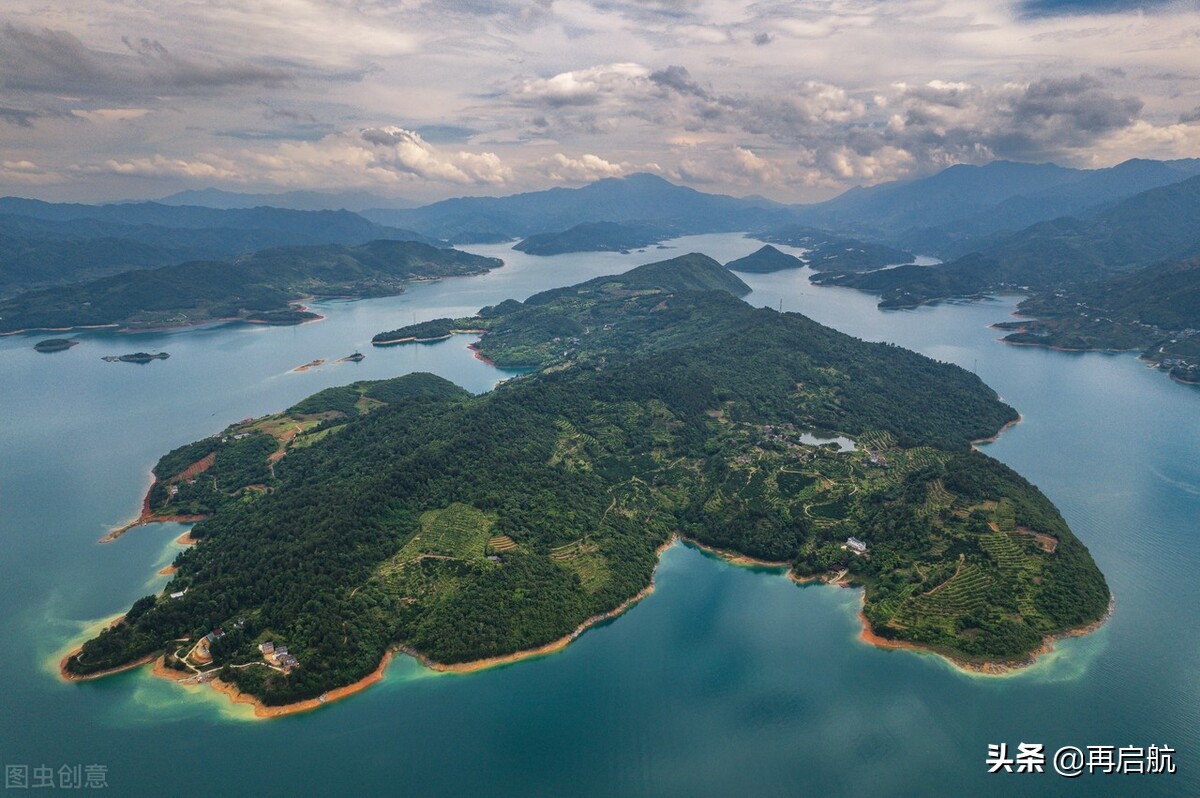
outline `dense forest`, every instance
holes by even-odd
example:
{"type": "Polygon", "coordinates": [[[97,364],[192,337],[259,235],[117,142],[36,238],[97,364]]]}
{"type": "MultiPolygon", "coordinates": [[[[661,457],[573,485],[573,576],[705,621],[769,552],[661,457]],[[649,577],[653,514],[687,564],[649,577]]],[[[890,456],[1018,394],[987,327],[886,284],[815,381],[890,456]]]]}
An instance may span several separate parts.
{"type": "Polygon", "coordinates": [[[290,304],[306,296],[380,296],[401,293],[409,280],[477,274],[503,265],[500,260],[410,241],[379,240],[356,246],[318,245],[270,249],[224,261],[199,261],[127,272],[92,281],[28,292],[0,302],[0,333],[33,328],[54,328],[114,324],[136,327],[179,325],[226,318],[275,324],[296,324],[315,316],[290,304]]]}
{"type": "Polygon", "coordinates": [[[199,543],[176,558],[177,572],[163,594],[139,599],[121,622],[87,642],[65,666],[74,673],[95,672],[160,652],[176,652],[217,627],[230,631],[211,647],[213,670],[270,705],[309,698],[370,673],[390,646],[403,645],[443,663],[465,662],[536,647],[567,635],[587,618],[616,608],[650,583],[658,548],[675,533],[721,548],[792,565],[799,574],[829,574],[865,586],[867,619],[878,634],[920,643],[963,660],[1020,660],[1050,635],[1094,621],[1106,611],[1109,588],[1086,550],[1038,488],[969,445],[1017,417],[977,376],[894,346],[863,342],[797,315],[752,308],[736,298],[746,287],[718,263],[699,254],[687,256],[484,309],[470,324],[487,329],[478,345],[490,359],[541,367],[476,398],[428,373],[326,390],[277,415],[251,421],[167,454],[156,467],[151,507],[158,512],[199,511],[212,516],[191,531],[199,543]],[[261,663],[256,643],[286,644],[300,663],[286,672],[261,663]],[[850,436],[858,442],[852,452],[803,442],[804,432],[815,429],[850,436]],[[852,534],[870,547],[860,555],[844,545],[852,534]]]}

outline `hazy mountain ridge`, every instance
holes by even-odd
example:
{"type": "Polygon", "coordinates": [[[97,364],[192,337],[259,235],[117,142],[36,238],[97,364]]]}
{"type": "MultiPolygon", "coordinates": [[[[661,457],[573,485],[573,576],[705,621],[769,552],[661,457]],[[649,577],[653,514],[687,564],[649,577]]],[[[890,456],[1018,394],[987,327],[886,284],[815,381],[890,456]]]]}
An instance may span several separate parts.
{"type": "Polygon", "coordinates": [[[331,244],[355,245],[378,239],[407,240],[435,243],[419,233],[381,226],[348,211],[300,211],[272,208],[226,210],[191,207],[174,207],[151,203],[108,205],[56,204],[10,197],[0,199],[0,297],[35,288],[97,278],[134,269],[152,268],[194,260],[220,259],[280,246],[331,244]]]}

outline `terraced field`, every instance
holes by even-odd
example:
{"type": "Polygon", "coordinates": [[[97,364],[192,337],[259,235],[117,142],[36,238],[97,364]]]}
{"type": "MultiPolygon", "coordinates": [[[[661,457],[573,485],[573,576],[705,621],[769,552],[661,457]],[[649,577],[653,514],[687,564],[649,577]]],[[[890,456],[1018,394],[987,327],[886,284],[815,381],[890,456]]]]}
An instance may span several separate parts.
{"type": "Polygon", "coordinates": [[[612,575],[605,558],[599,553],[596,544],[585,540],[578,540],[551,550],[550,556],[553,561],[577,574],[583,587],[590,592],[594,592],[602,587],[612,575]]]}
{"type": "Polygon", "coordinates": [[[434,510],[423,513],[420,519],[421,531],[415,536],[393,557],[393,561],[402,566],[423,558],[459,559],[469,561],[486,561],[485,547],[489,544],[489,533],[493,520],[490,516],[468,505],[456,503],[440,510],[434,510]]]}
{"type": "Polygon", "coordinates": [[[571,422],[560,418],[555,422],[558,432],[555,448],[549,460],[548,464],[552,466],[562,465],[569,470],[591,470],[591,463],[586,452],[588,446],[596,447],[597,443],[596,439],[589,434],[579,431],[571,422]]]}
{"type": "Polygon", "coordinates": [[[924,623],[939,623],[952,631],[956,619],[984,606],[986,602],[986,593],[991,584],[991,579],[984,570],[974,564],[964,563],[952,578],[929,591],[911,597],[902,603],[893,618],[895,624],[905,627],[914,625],[920,620],[924,623]]]}

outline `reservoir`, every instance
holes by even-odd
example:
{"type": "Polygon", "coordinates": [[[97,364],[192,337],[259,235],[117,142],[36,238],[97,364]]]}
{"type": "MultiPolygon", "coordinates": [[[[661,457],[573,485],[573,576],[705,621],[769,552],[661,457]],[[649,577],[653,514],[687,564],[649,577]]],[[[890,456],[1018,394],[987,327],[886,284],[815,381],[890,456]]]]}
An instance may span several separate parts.
{"type": "Polygon", "coordinates": [[[985,450],[1038,485],[1055,502],[1105,574],[1118,603],[1111,621],[1092,635],[1064,641],[1031,669],[1003,677],[967,676],[932,655],[877,649],[859,641],[858,591],[794,583],[777,570],[737,567],[679,543],[664,553],[653,594],[617,619],[591,629],[560,653],[468,675],[434,674],[403,655],[393,659],[382,683],[313,713],[262,722],[209,688],[185,688],[150,676],[146,668],[87,683],[67,685],[56,677],[57,660],[89,630],[163,585],[184,524],[137,527],[112,545],[96,545],[107,530],[136,516],[158,456],[249,416],[278,411],[325,387],[419,371],[432,371],[478,393],[513,375],[474,358],[466,334],[434,343],[374,348],[371,336],[415,321],[472,314],[481,307],[697,250],[725,262],[756,250],[762,243],[723,233],[667,242],[671,249],[533,257],[496,244],[465,248],[506,259],[506,266],[484,275],[412,285],[402,296],[361,301],[323,300],[309,305],[326,319],[297,327],[226,325],[128,335],[108,330],[74,331],[81,344],[59,353],[35,353],[33,343],[56,334],[32,333],[0,338],[0,761],[28,768],[101,765],[112,795],[155,796],[181,789],[216,795],[925,795],[1184,795],[1200,793],[1200,483],[1200,390],[1174,383],[1129,355],[1069,353],[1001,345],[989,324],[1009,318],[1016,297],[881,313],[870,295],[808,284],[808,269],[739,276],[754,288],[747,302],[800,313],[864,339],[891,342],[975,371],[1024,417],[985,450]],[[988,744],[1063,746],[1167,746],[1176,750],[1174,775],[1081,775],[986,773],[988,744]],[[171,358],[144,364],[103,362],[102,356],[166,350],[171,358]],[[357,350],[367,355],[361,362],[334,363],[357,350]]]}

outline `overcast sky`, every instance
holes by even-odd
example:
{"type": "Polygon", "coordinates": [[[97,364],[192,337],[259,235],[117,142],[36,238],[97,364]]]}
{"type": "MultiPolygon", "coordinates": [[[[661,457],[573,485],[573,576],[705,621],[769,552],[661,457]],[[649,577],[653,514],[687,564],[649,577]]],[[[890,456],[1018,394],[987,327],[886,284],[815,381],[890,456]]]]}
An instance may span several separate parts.
{"type": "Polygon", "coordinates": [[[927,174],[948,165],[1006,159],[1104,167],[1131,157],[1200,157],[1200,1],[1131,3],[1118,0],[818,0],[739,2],[716,0],[439,0],[89,0],[85,3],[6,0],[0,8],[0,194],[89,201],[161,196],[183,188],[214,186],[237,191],[354,190],[425,201],[456,195],[513,193],[647,170],[703,190],[802,201],[821,199],[853,186],[927,174]]]}

